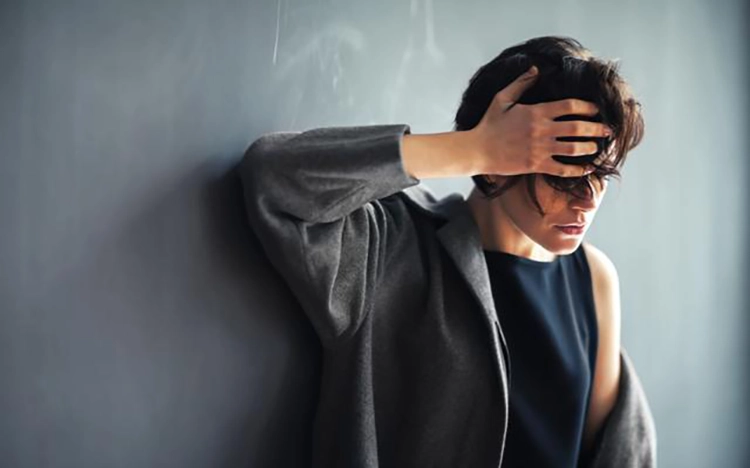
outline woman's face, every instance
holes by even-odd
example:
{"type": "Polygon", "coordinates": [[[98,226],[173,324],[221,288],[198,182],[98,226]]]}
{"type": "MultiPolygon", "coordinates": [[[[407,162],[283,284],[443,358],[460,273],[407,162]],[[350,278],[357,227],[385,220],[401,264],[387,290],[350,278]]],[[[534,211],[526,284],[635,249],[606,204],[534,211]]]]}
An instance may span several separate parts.
{"type": "MultiPolygon", "coordinates": [[[[500,196],[498,200],[507,216],[520,231],[537,244],[555,255],[566,255],[576,250],[582,241],[585,234],[592,223],[597,210],[606,191],[608,182],[594,177],[590,177],[590,185],[593,190],[584,190],[585,199],[553,189],[539,173],[535,179],[535,184],[537,199],[545,214],[541,215],[529,194],[524,180],[520,181],[500,196]],[[578,232],[566,232],[558,227],[572,224],[583,225],[583,229],[578,232]]],[[[502,179],[496,182],[503,183],[502,179]]]]}

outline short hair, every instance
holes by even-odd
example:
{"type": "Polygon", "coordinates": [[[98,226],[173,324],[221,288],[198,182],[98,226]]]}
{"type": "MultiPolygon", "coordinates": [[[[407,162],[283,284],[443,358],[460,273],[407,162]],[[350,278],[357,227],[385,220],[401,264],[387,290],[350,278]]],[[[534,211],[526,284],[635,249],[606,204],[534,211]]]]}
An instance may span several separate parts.
{"type": "MultiPolygon", "coordinates": [[[[455,118],[455,131],[469,130],[478,125],[496,94],[535,64],[539,71],[535,83],[523,93],[518,102],[522,104],[533,104],[571,98],[581,99],[595,103],[600,111],[593,119],[588,116],[578,116],[577,120],[592,120],[604,123],[614,130],[612,137],[606,140],[604,147],[598,140],[600,151],[608,154],[590,175],[579,177],[559,177],[543,173],[545,181],[555,189],[581,197],[581,191],[592,190],[590,177],[604,179],[612,176],[620,178],[620,170],[629,152],[643,140],[644,122],[640,109],[642,104],[634,98],[629,86],[619,74],[619,62],[597,58],[577,40],[566,36],[542,36],[511,46],[476,71],[463,94],[455,118]]],[[[526,180],[528,191],[538,210],[543,213],[535,192],[535,174],[521,174],[508,177],[508,182],[499,187],[482,174],[472,176],[474,183],[485,197],[493,199],[521,180],[526,180]]],[[[582,137],[559,137],[561,141],[592,141],[601,139],[582,137]]],[[[554,120],[572,120],[570,116],[554,120]]],[[[555,156],[570,161],[571,157],[555,156]]]]}

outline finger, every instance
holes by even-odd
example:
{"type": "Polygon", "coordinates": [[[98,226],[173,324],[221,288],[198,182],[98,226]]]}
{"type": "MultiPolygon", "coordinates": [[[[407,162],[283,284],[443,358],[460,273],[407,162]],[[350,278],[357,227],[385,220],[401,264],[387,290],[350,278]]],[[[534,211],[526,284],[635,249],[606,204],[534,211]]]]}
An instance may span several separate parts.
{"type": "Polygon", "coordinates": [[[580,177],[588,175],[594,172],[597,168],[592,165],[583,165],[581,166],[577,166],[578,170],[577,171],[573,171],[575,177],[580,177]]]}
{"type": "Polygon", "coordinates": [[[555,143],[551,145],[549,152],[552,154],[570,156],[583,156],[595,154],[598,150],[598,145],[594,142],[571,142],[555,141],[555,143]]]}
{"type": "Polygon", "coordinates": [[[523,74],[518,77],[508,85],[497,93],[498,98],[503,102],[514,103],[518,101],[525,90],[532,86],[538,76],[538,67],[532,66],[523,74]]]}
{"type": "Polygon", "coordinates": [[[574,136],[597,137],[606,137],[611,136],[612,131],[606,124],[595,122],[591,122],[580,120],[574,121],[551,121],[547,128],[548,135],[559,136],[574,136]]]}
{"type": "Polygon", "coordinates": [[[607,152],[602,152],[596,157],[592,163],[594,165],[598,165],[596,166],[603,165],[610,157],[611,159],[611,155],[607,152]]]}
{"type": "Polygon", "coordinates": [[[591,102],[579,99],[571,98],[572,99],[567,99],[536,104],[534,105],[541,108],[544,115],[551,119],[563,115],[570,115],[570,114],[591,116],[596,115],[599,111],[598,106],[591,102]]]}

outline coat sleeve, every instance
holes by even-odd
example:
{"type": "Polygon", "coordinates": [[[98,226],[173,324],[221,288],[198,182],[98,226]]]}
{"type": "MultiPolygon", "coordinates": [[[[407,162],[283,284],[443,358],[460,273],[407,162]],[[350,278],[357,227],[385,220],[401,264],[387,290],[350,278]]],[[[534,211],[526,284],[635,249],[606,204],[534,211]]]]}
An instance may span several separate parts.
{"type": "Polygon", "coordinates": [[[327,127],[298,132],[276,132],[263,135],[249,146],[239,166],[247,215],[271,263],[285,279],[304,310],[324,346],[331,346],[353,334],[370,309],[374,289],[382,272],[383,248],[389,235],[393,235],[394,223],[381,199],[421,182],[404,171],[401,151],[403,135],[410,133],[410,127],[405,124],[347,127],[327,127]]]}
{"type": "Polygon", "coordinates": [[[621,347],[621,373],[618,396],[614,406],[597,438],[595,445],[588,462],[584,466],[592,468],[656,468],[656,430],[652,414],[642,386],[634,367],[625,349],[621,347]]]}

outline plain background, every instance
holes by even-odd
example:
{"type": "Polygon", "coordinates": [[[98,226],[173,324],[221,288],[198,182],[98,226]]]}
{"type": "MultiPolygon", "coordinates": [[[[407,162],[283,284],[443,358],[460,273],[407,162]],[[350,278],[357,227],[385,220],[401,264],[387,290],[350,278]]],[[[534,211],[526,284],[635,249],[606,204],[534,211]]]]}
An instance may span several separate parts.
{"type": "MultiPolygon", "coordinates": [[[[523,1],[295,1],[3,0],[0,4],[0,430],[1,467],[304,467],[320,368],[316,337],[285,285],[270,268],[245,218],[235,167],[248,145],[263,132],[337,125],[408,123],[415,134],[450,131],[458,100],[473,71],[505,48],[536,35],[572,35],[599,56],[621,60],[621,71],[643,104],[647,135],[625,164],[623,182],[613,182],[587,239],[609,254],[621,273],[623,338],[647,391],[658,429],[660,467],[745,467],[750,458],[748,240],[750,158],[748,154],[748,7],[739,0],[523,1]]],[[[470,179],[424,180],[438,195],[470,190],[470,179]]]]}

